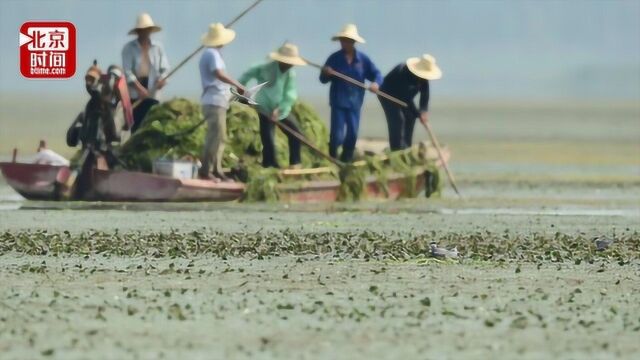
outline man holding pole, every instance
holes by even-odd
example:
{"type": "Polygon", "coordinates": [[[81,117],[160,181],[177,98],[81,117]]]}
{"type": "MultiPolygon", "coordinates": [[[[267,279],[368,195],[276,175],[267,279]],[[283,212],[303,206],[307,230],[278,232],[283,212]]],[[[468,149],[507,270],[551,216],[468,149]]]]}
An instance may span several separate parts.
{"type": "Polygon", "coordinates": [[[208,127],[201,159],[202,165],[199,171],[199,177],[205,179],[228,180],[222,169],[222,159],[224,151],[224,142],[226,138],[226,112],[229,107],[230,91],[230,85],[236,87],[240,93],[244,93],[244,88],[239,82],[227,75],[225,64],[220,51],[223,46],[232,42],[236,35],[235,31],[226,28],[220,23],[209,25],[209,31],[202,36],[202,44],[206,47],[201,57],[199,64],[202,88],[203,88],[201,99],[203,113],[208,127]],[[209,174],[210,166],[213,161],[213,177],[209,174]]]}
{"type": "Polygon", "coordinates": [[[420,57],[409,58],[404,64],[399,64],[385,77],[380,90],[408,104],[408,107],[401,107],[380,96],[379,97],[388,124],[390,148],[392,151],[404,149],[411,146],[416,117],[426,126],[428,119],[429,87],[429,80],[441,79],[442,73],[436,63],[436,59],[428,53],[420,57]],[[419,109],[415,105],[413,99],[420,92],[419,109]]]}
{"type": "MultiPolygon", "coordinates": [[[[262,166],[278,168],[275,145],[275,132],[274,123],[279,122],[299,134],[301,133],[296,121],[291,114],[291,110],[297,99],[296,78],[295,72],[291,68],[297,65],[306,65],[306,63],[299,55],[297,46],[290,43],[285,43],[277,51],[269,53],[269,57],[272,61],[252,67],[243,74],[239,80],[241,84],[245,85],[254,78],[259,83],[268,82],[257,95],[255,99],[258,104],[258,113],[260,121],[260,133],[263,146],[263,157],[262,166]]],[[[287,133],[289,148],[289,161],[291,166],[295,166],[301,163],[300,148],[300,141],[292,133],[287,133]]]]}
{"type": "Polygon", "coordinates": [[[162,44],[150,38],[152,33],[161,31],[160,27],[155,25],[150,15],[142,12],[137,19],[136,26],[129,31],[129,35],[137,35],[137,38],[126,44],[122,51],[123,68],[127,81],[129,94],[133,103],[139,103],[133,110],[134,123],[131,129],[132,134],[137,130],[151,106],[157,104],[158,91],[163,88],[166,82],[163,77],[169,71],[169,63],[162,44]]]}
{"type": "Polygon", "coordinates": [[[330,55],[325,64],[319,78],[322,83],[331,82],[330,90],[331,124],[329,150],[332,157],[336,158],[338,154],[338,148],[342,145],[342,152],[339,159],[346,163],[352,160],[357,140],[361,109],[364,97],[364,90],[334,75],[339,73],[363,83],[365,79],[370,80],[369,90],[375,93],[382,80],[382,75],[375,65],[366,54],[356,50],[355,43],[365,43],[364,39],[358,34],[357,27],[352,24],[348,24],[331,39],[340,42],[341,46],[340,50],[330,55]]]}

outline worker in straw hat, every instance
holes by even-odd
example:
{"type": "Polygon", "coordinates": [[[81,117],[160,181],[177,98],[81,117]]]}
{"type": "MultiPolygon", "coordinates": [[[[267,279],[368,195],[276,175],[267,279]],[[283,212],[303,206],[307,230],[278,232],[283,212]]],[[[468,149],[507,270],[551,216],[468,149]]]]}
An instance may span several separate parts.
{"type": "Polygon", "coordinates": [[[442,73],[433,56],[426,54],[421,57],[411,57],[404,63],[398,65],[386,75],[382,84],[380,90],[407,103],[408,108],[402,108],[382,97],[378,97],[384,110],[388,126],[390,147],[392,151],[408,148],[412,145],[412,137],[416,119],[425,124],[428,120],[428,108],[430,92],[429,80],[441,79],[442,73]],[[415,106],[413,99],[420,92],[419,107],[415,106]]]}
{"type": "Polygon", "coordinates": [[[136,35],[137,38],[127,43],[122,50],[123,67],[127,81],[130,95],[132,102],[144,99],[133,111],[134,121],[131,131],[135,132],[140,125],[150,107],[158,103],[159,91],[165,84],[163,77],[169,70],[169,63],[161,42],[151,39],[151,34],[161,30],[160,26],[155,25],[150,15],[142,12],[137,18],[135,27],[129,31],[129,35],[136,35]]]}
{"type": "Polygon", "coordinates": [[[356,25],[348,23],[341,31],[333,36],[332,40],[340,42],[341,49],[330,55],[325,64],[320,75],[320,81],[324,83],[331,82],[330,91],[331,121],[329,150],[332,157],[338,157],[338,148],[342,146],[341,160],[347,162],[352,160],[356,144],[359,126],[361,109],[364,97],[364,90],[340,78],[332,76],[332,72],[339,72],[361,82],[370,81],[370,90],[375,92],[382,81],[381,73],[367,55],[355,48],[355,43],[365,43],[365,41],[358,33],[356,25]]]}
{"type": "MultiPolygon", "coordinates": [[[[239,82],[245,85],[254,78],[259,83],[267,82],[266,86],[257,94],[255,100],[258,104],[258,110],[260,121],[260,133],[263,146],[263,157],[262,166],[278,168],[279,164],[276,159],[276,153],[274,137],[274,125],[271,121],[280,121],[300,134],[300,129],[291,113],[292,108],[298,97],[296,86],[296,74],[291,68],[298,65],[307,65],[300,56],[296,45],[286,42],[276,51],[269,54],[269,62],[251,67],[240,77],[239,82]]],[[[300,141],[288,133],[289,159],[290,165],[294,167],[301,163],[300,150],[300,141]]]]}
{"type": "Polygon", "coordinates": [[[224,149],[224,142],[226,138],[226,113],[229,106],[230,94],[230,86],[237,87],[240,93],[244,93],[244,88],[241,84],[226,73],[226,66],[221,53],[222,48],[233,41],[236,35],[235,31],[226,28],[220,23],[210,25],[207,33],[203,34],[201,41],[205,48],[199,63],[201,82],[203,89],[201,99],[202,109],[208,128],[201,160],[202,166],[199,171],[199,178],[217,180],[229,180],[222,170],[222,160],[224,149]],[[210,166],[213,162],[213,177],[209,174],[210,166]]]}

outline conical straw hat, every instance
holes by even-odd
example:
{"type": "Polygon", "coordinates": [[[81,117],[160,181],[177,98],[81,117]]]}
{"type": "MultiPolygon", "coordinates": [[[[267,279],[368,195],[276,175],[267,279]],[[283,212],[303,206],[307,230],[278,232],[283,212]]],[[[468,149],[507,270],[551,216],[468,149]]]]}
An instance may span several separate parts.
{"type": "Polygon", "coordinates": [[[201,40],[203,45],[210,47],[214,47],[221,46],[225,45],[233,41],[236,36],[235,31],[230,29],[226,29],[223,24],[219,23],[211,24],[209,26],[208,32],[202,35],[201,40]]]}
{"type": "Polygon", "coordinates": [[[409,58],[406,62],[408,69],[415,75],[420,78],[428,80],[434,80],[442,78],[442,73],[440,69],[436,63],[436,59],[432,56],[428,54],[425,54],[421,57],[415,57],[409,58]]]}
{"type": "Polygon", "coordinates": [[[153,29],[152,30],[152,32],[157,32],[161,30],[161,27],[155,25],[151,17],[148,13],[143,13],[139,15],[138,14],[135,27],[129,31],[128,35],[133,35],[137,33],[137,30],[149,28],[153,29]]]}
{"type": "Polygon", "coordinates": [[[287,42],[282,45],[278,50],[269,54],[270,59],[292,65],[307,65],[306,61],[299,56],[298,47],[295,45],[287,42]]]}
{"type": "Polygon", "coordinates": [[[358,33],[358,32],[357,28],[355,24],[348,24],[343,27],[343,28],[339,33],[335,34],[332,38],[332,40],[339,40],[339,38],[348,38],[360,43],[365,43],[365,41],[358,33]]]}

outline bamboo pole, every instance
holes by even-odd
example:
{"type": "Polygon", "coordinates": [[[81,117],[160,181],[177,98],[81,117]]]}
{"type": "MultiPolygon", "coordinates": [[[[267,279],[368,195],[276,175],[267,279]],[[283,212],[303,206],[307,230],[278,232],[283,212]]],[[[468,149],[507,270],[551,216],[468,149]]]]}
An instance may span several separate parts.
{"type": "MultiPolygon", "coordinates": [[[[334,70],[330,70],[330,74],[341,79],[364,89],[369,89],[364,83],[350,77],[334,70]]],[[[379,96],[388,100],[402,107],[408,107],[407,103],[399,99],[379,90],[375,91],[371,91],[379,96]]],[[[319,69],[323,69],[323,66],[305,59],[308,64],[319,69]]]]}
{"type": "Polygon", "coordinates": [[[328,167],[318,167],[320,168],[297,169],[285,169],[281,170],[281,174],[287,176],[302,176],[306,175],[327,174],[334,172],[334,168],[328,167]]]}
{"type": "MultiPolygon", "coordinates": [[[[204,48],[204,45],[200,45],[199,47],[192,52],[186,57],[174,68],[165,76],[161,80],[166,80],[172,76],[179,69],[183,66],[191,59],[200,51],[204,48]]],[[[224,27],[228,28],[233,25],[245,15],[255,7],[263,0],[257,0],[237,16],[224,27]]],[[[135,109],[145,98],[140,98],[133,104],[132,109],[135,109]]]]}
{"type": "Polygon", "coordinates": [[[451,172],[443,155],[438,141],[433,131],[429,122],[421,122],[425,128],[430,138],[436,149],[441,162],[451,185],[458,196],[461,197],[461,195],[458,189],[452,173],[451,172]]]}
{"type": "Polygon", "coordinates": [[[310,142],[301,134],[279,121],[273,119],[269,116],[263,114],[267,119],[278,127],[284,132],[291,135],[297,139],[302,143],[324,158],[341,168],[346,165],[342,162],[325,153],[310,142]]]}

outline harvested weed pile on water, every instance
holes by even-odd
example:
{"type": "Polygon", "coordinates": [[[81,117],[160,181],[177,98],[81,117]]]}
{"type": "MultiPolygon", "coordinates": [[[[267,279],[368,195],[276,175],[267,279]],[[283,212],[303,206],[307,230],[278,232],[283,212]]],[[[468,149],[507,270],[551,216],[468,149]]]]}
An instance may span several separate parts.
{"type": "MultiPolygon", "coordinates": [[[[405,192],[401,197],[415,197],[417,172],[427,169],[435,176],[436,181],[430,190],[430,194],[438,191],[437,169],[418,154],[415,149],[388,154],[383,158],[364,156],[359,166],[348,165],[340,170],[306,146],[302,146],[302,168],[328,167],[329,170],[313,176],[283,177],[277,170],[261,168],[262,147],[258,115],[253,108],[233,102],[227,113],[227,138],[222,167],[230,169],[237,180],[247,183],[244,201],[278,201],[278,184],[285,182],[301,183],[307,180],[330,179],[340,180],[339,200],[346,201],[361,200],[364,196],[366,178],[374,175],[380,188],[388,194],[387,177],[391,171],[405,176],[405,192]]],[[[151,108],[140,129],[119,149],[119,156],[128,169],[151,172],[153,161],[158,158],[173,159],[198,159],[203,148],[206,128],[199,104],[183,99],[175,99],[151,108]]],[[[327,153],[329,138],[327,126],[310,105],[298,101],[292,111],[304,136],[322,152],[327,153]]],[[[276,135],[277,160],[282,167],[289,164],[289,154],[287,136],[277,128],[276,135]]]]}
{"type": "MultiPolygon", "coordinates": [[[[127,165],[129,169],[141,170],[149,172],[153,161],[158,158],[179,159],[184,157],[199,158],[203,149],[206,127],[199,104],[183,99],[175,99],[151,108],[141,127],[120,149],[120,157],[127,165]]],[[[256,111],[248,106],[233,102],[227,113],[227,138],[223,162],[223,166],[229,168],[258,166],[261,161],[262,144],[260,139],[259,122],[256,111]]],[[[292,111],[299,123],[305,137],[320,147],[323,151],[327,151],[328,131],[323,122],[309,105],[298,102],[292,111]]],[[[276,131],[277,160],[283,165],[288,164],[288,149],[286,137],[281,131],[276,131]]],[[[302,154],[303,166],[308,168],[326,165],[321,158],[307,149],[303,149],[302,154]]]]}
{"type": "Polygon", "coordinates": [[[551,237],[540,234],[523,235],[484,232],[471,234],[445,233],[439,235],[391,236],[383,233],[363,232],[335,233],[301,233],[290,231],[267,233],[215,233],[199,232],[181,233],[177,232],[140,234],[136,233],[120,233],[91,232],[74,235],[67,233],[40,232],[6,232],[0,235],[0,256],[12,252],[32,255],[94,255],[172,257],[190,258],[203,255],[216,256],[222,258],[239,257],[258,258],[294,255],[299,256],[320,256],[343,259],[408,260],[428,257],[429,242],[436,241],[442,246],[457,246],[463,260],[498,262],[513,262],[538,263],[544,262],[577,264],[601,262],[624,265],[637,263],[640,259],[640,234],[636,232],[627,232],[617,237],[614,243],[605,251],[598,251],[592,241],[580,235],[569,235],[558,233],[551,237]]]}

